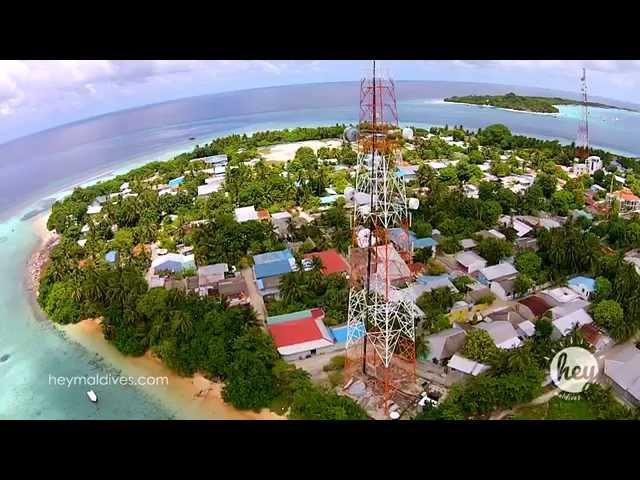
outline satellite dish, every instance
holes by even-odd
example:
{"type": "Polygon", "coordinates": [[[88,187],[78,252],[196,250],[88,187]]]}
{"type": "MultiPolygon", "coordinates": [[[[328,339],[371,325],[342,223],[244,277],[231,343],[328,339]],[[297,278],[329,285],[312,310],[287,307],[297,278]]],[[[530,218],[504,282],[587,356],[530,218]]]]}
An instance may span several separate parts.
{"type": "Polygon", "coordinates": [[[412,210],[417,210],[419,207],[419,199],[417,198],[409,198],[408,201],[408,208],[412,210]]]}
{"type": "Polygon", "coordinates": [[[391,413],[390,411],[389,417],[394,420],[396,420],[400,418],[400,414],[396,411],[392,411],[391,413]]]}
{"type": "Polygon", "coordinates": [[[358,135],[358,129],[354,127],[347,127],[344,132],[343,135],[344,140],[345,140],[351,143],[357,141],[358,135]]]}

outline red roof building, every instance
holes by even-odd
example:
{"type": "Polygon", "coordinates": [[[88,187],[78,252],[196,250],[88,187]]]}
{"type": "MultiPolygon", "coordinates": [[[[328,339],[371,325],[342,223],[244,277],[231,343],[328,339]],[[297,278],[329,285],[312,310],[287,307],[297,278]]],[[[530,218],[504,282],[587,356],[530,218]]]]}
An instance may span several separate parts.
{"type": "MultiPolygon", "coordinates": [[[[538,296],[531,296],[526,298],[525,298],[518,301],[518,304],[527,308],[534,318],[538,318],[542,316],[545,312],[551,308],[551,305],[542,298],[538,296]]],[[[517,313],[521,313],[520,308],[516,307],[517,313]]],[[[524,317],[531,320],[528,315],[524,317]]]]}
{"type": "Polygon", "coordinates": [[[334,249],[330,249],[322,252],[315,252],[304,255],[304,258],[313,258],[317,257],[321,259],[323,267],[321,272],[325,275],[328,275],[336,273],[349,273],[349,265],[342,255],[334,249]]]}
{"type": "Polygon", "coordinates": [[[323,322],[324,312],[320,309],[312,309],[306,318],[284,321],[267,325],[268,329],[273,339],[279,353],[283,356],[297,355],[306,352],[313,354],[318,349],[334,346],[336,340],[323,322]],[[322,315],[317,315],[319,311],[322,315]]]}

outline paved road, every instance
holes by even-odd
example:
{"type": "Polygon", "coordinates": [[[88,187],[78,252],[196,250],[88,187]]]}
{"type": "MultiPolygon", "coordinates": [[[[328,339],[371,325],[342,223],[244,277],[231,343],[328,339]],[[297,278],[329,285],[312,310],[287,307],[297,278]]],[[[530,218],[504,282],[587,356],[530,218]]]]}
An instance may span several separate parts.
{"type": "Polygon", "coordinates": [[[245,281],[250,302],[256,314],[257,319],[264,325],[266,325],[267,311],[262,297],[259,293],[253,277],[252,269],[247,267],[241,270],[241,273],[245,281]]]}

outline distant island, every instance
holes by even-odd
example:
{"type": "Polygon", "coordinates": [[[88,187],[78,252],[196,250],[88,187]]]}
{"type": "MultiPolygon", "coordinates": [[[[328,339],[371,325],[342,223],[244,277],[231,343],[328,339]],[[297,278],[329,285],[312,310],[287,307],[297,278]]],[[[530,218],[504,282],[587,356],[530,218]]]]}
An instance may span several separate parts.
{"type": "MultiPolygon", "coordinates": [[[[500,108],[540,113],[558,113],[559,111],[556,105],[579,105],[579,101],[554,97],[521,96],[511,92],[504,95],[480,95],[454,96],[443,99],[445,102],[462,103],[480,105],[486,105],[500,108]]],[[[637,111],[632,109],[622,107],[618,107],[595,102],[588,102],[588,106],[593,107],[637,111]]]]}

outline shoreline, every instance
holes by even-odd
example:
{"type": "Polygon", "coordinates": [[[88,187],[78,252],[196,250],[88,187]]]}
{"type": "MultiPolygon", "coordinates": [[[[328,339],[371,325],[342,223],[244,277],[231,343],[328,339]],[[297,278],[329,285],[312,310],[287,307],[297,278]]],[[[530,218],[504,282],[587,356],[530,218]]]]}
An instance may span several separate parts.
{"type": "Polygon", "coordinates": [[[442,104],[455,104],[471,106],[476,107],[489,108],[512,112],[517,113],[521,113],[539,115],[555,117],[559,116],[561,112],[536,112],[525,110],[520,110],[512,109],[490,105],[484,105],[462,102],[446,102],[443,98],[442,104]]]}
{"type": "Polygon", "coordinates": [[[99,319],[86,319],[74,324],[61,326],[50,321],[42,311],[37,302],[37,292],[39,277],[48,260],[50,251],[58,242],[60,236],[47,230],[46,225],[50,210],[34,217],[32,221],[32,230],[39,240],[27,263],[25,285],[30,304],[37,318],[43,318],[55,328],[63,332],[68,339],[80,345],[88,351],[97,354],[108,364],[119,370],[122,377],[167,377],[167,385],[145,386],[136,386],[174,414],[176,419],[193,420],[287,420],[265,408],[259,412],[238,410],[221,399],[223,383],[210,381],[200,374],[189,377],[183,377],[174,372],[149,351],[140,357],[130,357],[124,355],[105,339],[99,319]]]}

